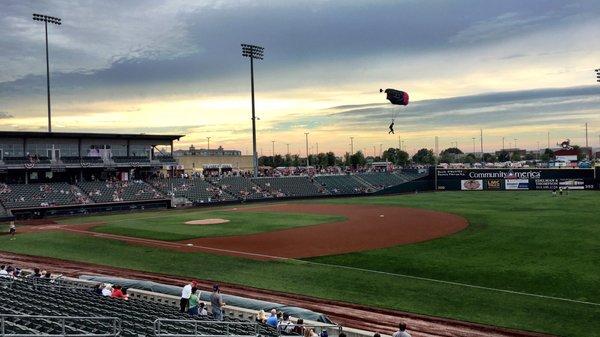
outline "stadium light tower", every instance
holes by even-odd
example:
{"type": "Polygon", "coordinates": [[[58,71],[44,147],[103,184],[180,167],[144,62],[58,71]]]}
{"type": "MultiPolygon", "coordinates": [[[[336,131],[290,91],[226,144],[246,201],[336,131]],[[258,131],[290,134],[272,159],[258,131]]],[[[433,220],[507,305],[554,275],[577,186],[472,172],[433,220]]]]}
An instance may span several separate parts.
{"type": "Polygon", "coordinates": [[[263,60],[264,52],[264,48],[259,46],[246,44],[241,44],[242,50],[242,56],[250,58],[251,87],[252,114],[252,122],[253,144],[253,155],[254,177],[258,177],[258,161],[256,147],[256,127],[255,106],[254,83],[253,61],[256,59],[263,60]]]}
{"type": "Polygon", "coordinates": [[[49,64],[48,41],[48,23],[59,25],[61,25],[61,20],[60,18],[34,13],[33,18],[34,21],[40,21],[44,22],[45,28],[45,47],[46,55],[47,77],[47,101],[48,123],[48,132],[52,132],[51,125],[51,104],[50,89],[49,68],[49,64]]]}
{"type": "Polygon", "coordinates": [[[596,69],[595,70],[596,74],[597,82],[600,82],[600,68],[596,69]]]}
{"type": "Polygon", "coordinates": [[[207,150],[210,150],[210,141],[211,137],[210,136],[206,137],[207,139],[207,150]]]}
{"type": "Polygon", "coordinates": [[[304,135],[305,133],[306,141],[306,146],[307,162],[307,169],[310,165],[309,160],[309,153],[308,142],[308,138],[309,132],[305,132],[304,135]]]}

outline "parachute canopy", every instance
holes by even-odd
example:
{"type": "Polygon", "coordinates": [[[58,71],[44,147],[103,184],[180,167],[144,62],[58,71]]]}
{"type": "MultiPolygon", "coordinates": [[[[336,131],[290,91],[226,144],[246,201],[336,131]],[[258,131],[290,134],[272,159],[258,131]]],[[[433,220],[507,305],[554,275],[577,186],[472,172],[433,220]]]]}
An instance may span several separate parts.
{"type": "Polygon", "coordinates": [[[408,105],[409,101],[409,96],[406,92],[394,89],[389,88],[384,90],[380,88],[380,92],[384,92],[387,94],[387,98],[392,104],[399,105],[404,105],[404,106],[408,105]]]}

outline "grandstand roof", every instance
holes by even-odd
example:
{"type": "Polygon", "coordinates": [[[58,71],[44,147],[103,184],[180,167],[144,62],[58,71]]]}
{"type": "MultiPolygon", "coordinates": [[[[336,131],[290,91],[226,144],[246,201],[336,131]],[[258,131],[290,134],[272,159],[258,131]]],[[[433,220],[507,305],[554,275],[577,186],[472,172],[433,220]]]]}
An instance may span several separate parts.
{"type": "Polygon", "coordinates": [[[170,135],[148,134],[124,134],[102,133],[90,133],[68,132],[45,132],[23,131],[0,131],[0,138],[79,138],[112,139],[128,139],[132,140],[136,139],[141,140],[178,140],[185,135],[170,135]]]}

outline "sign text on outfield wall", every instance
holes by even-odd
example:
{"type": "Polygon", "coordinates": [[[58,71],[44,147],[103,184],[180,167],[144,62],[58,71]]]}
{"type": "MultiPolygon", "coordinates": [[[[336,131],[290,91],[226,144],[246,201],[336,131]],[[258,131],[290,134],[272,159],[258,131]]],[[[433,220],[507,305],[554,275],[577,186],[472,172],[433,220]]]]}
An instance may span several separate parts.
{"type": "Polygon", "coordinates": [[[550,169],[528,168],[511,169],[507,168],[505,169],[439,169],[436,171],[437,177],[437,184],[436,189],[441,190],[549,190],[561,188],[576,189],[593,189],[595,185],[595,177],[593,169],[550,169]]]}

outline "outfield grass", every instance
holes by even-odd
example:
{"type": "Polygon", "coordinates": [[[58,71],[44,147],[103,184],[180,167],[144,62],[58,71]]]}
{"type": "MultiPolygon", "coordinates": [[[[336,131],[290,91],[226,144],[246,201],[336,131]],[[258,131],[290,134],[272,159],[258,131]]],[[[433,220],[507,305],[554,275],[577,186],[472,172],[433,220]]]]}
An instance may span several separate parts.
{"type": "Polygon", "coordinates": [[[122,267],[223,281],[320,297],[515,328],[545,332],[566,336],[600,336],[600,306],[495,291],[403,277],[393,274],[404,274],[483,286],[600,303],[600,252],[597,247],[600,237],[600,195],[596,192],[572,192],[569,196],[552,198],[548,192],[445,192],[443,193],[330,200],[335,203],[401,205],[448,211],[464,216],[470,221],[470,227],[455,235],[422,243],[358,253],[310,259],[306,261],[264,262],[200,253],[182,253],[163,249],[134,246],[104,239],[54,232],[21,235],[13,242],[0,237],[0,250],[98,263],[122,267]],[[388,274],[341,268],[336,265],[383,271],[388,274]]]}
{"type": "Polygon", "coordinates": [[[287,213],[264,212],[208,211],[187,211],[179,211],[117,214],[106,216],[97,216],[74,219],[68,219],[60,222],[64,223],[91,222],[99,221],[106,224],[93,227],[92,231],[135,237],[173,241],[204,237],[244,235],[326,223],[345,220],[344,216],[330,215],[287,213]],[[186,225],[187,221],[204,219],[219,218],[230,220],[228,223],[208,225],[186,225]]]}

